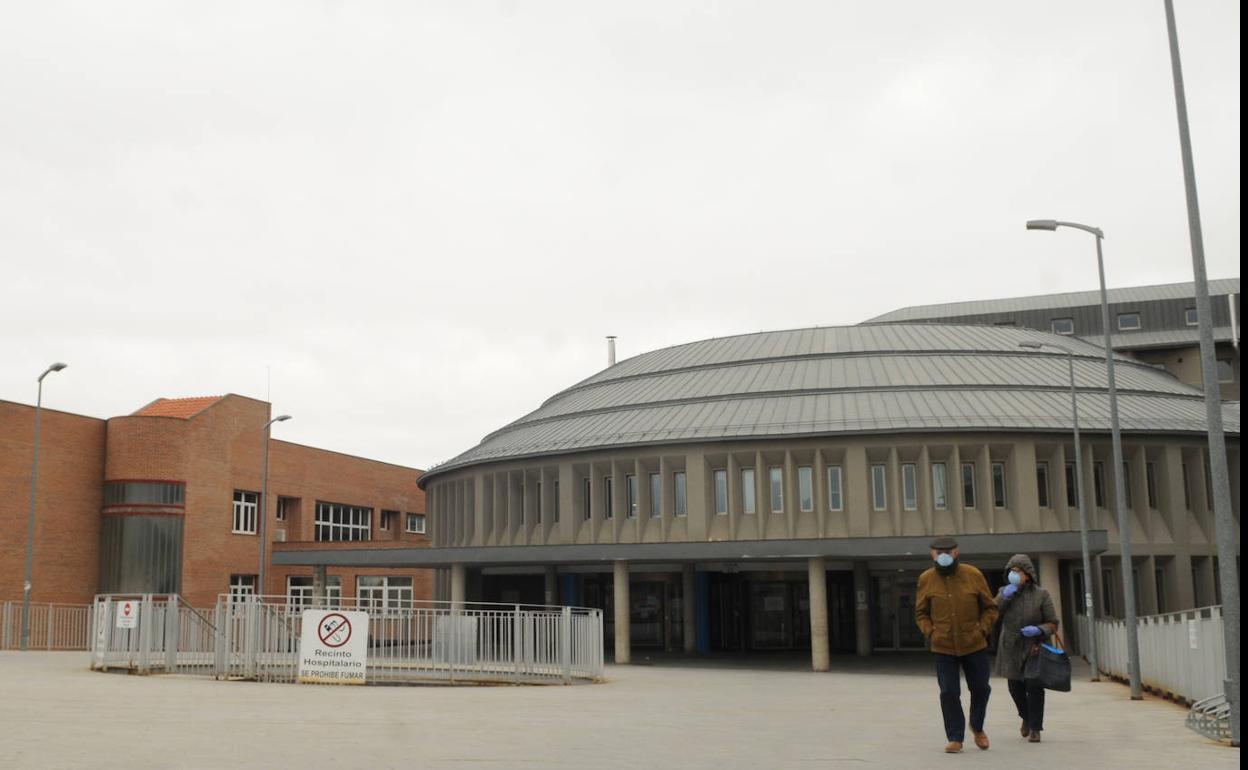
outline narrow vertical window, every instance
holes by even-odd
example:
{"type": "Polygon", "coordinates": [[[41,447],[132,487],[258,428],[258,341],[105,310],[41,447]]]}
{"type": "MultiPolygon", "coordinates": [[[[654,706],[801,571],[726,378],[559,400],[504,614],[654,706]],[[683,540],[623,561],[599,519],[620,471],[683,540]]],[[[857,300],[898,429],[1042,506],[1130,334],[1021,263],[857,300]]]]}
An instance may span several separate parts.
{"type": "Polygon", "coordinates": [[[933,492],[933,506],[935,510],[946,510],[948,506],[947,477],[947,471],[945,463],[935,463],[931,465],[933,492]]]}
{"type": "Polygon", "coordinates": [[[627,518],[637,518],[638,502],[638,492],[636,475],[626,475],[627,508],[626,512],[627,518]]]}
{"type": "Polygon", "coordinates": [[[583,503],[583,516],[586,521],[592,519],[592,480],[589,476],[583,479],[583,491],[582,495],[583,503]]]}
{"type": "Polygon", "coordinates": [[[1098,461],[1094,463],[1094,491],[1095,505],[1102,508],[1105,507],[1105,483],[1104,466],[1103,462],[1098,461]]]}
{"type": "Polygon", "coordinates": [[[538,481],[535,485],[536,504],[535,506],[537,522],[542,524],[543,518],[543,499],[542,495],[543,487],[542,482],[538,481]]]}
{"type": "Polygon", "coordinates": [[[604,519],[613,519],[613,476],[604,476],[604,519]]]}
{"type": "Polygon", "coordinates": [[[714,497],[715,515],[726,515],[728,511],[728,503],[727,474],[726,470],[718,469],[713,471],[714,497]]]}
{"type": "Polygon", "coordinates": [[[872,506],[874,511],[881,511],[886,510],[887,506],[886,474],[884,465],[871,465],[872,506]]]}
{"type": "Polygon", "coordinates": [[[1078,507],[1079,503],[1079,482],[1076,471],[1076,465],[1072,462],[1067,462],[1065,468],[1067,506],[1072,507],[1078,507]]]}
{"type": "Polygon", "coordinates": [[[1127,462],[1124,461],[1122,465],[1122,478],[1124,493],[1124,504],[1129,509],[1133,509],[1131,475],[1130,468],[1127,462]]]}
{"type": "Polygon", "coordinates": [[[828,500],[829,510],[834,511],[839,511],[843,510],[842,470],[840,466],[829,466],[827,470],[828,476],[828,500]]]}
{"type": "Polygon", "coordinates": [[[781,467],[772,467],[769,469],[770,489],[770,500],[772,513],[781,513],[784,511],[783,490],[783,472],[781,467]]]}
{"type": "Polygon", "coordinates": [[[657,518],[662,516],[662,497],[661,474],[657,473],[649,473],[650,491],[650,517],[657,518]]]}
{"type": "Polygon", "coordinates": [[[1041,462],[1036,465],[1037,483],[1037,497],[1039,507],[1046,508],[1050,507],[1049,470],[1048,462],[1041,462]]]}
{"type": "Polygon", "coordinates": [[[1148,504],[1151,509],[1158,509],[1158,495],[1156,471],[1155,463],[1150,462],[1146,464],[1146,481],[1148,504]]]}
{"type": "Polygon", "coordinates": [[[560,519],[560,485],[558,480],[553,482],[553,520],[557,523],[560,519]]]}
{"type": "Polygon", "coordinates": [[[798,486],[799,506],[801,511],[806,512],[813,511],[813,472],[811,467],[807,466],[798,466],[798,486]]]}
{"type": "Polygon", "coordinates": [[[677,472],[673,474],[674,490],[674,514],[678,517],[683,517],[687,515],[687,489],[686,474],[683,472],[677,472]]]}
{"type": "Polygon", "coordinates": [[[916,474],[917,472],[915,464],[907,463],[902,465],[903,506],[905,510],[916,510],[918,501],[917,478],[916,474]]]}
{"type": "Polygon", "coordinates": [[[1183,487],[1185,509],[1192,510],[1190,483],[1187,463],[1181,464],[1181,472],[1183,487]]]}
{"type": "Polygon", "coordinates": [[[746,468],[741,471],[743,513],[748,514],[756,514],[757,494],[755,480],[755,470],[752,468],[746,468]]]}
{"type": "Polygon", "coordinates": [[[993,485],[993,493],[994,507],[1003,508],[1007,507],[1007,489],[1004,463],[997,462],[991,464],[991,468],[993,485]]]}
{"type": "Polygon", "coordinates": [[[963,463],[961,469],[964,507],[968,509],[974,509],[976,505],[975,463],[967,463],[963,463]]]}

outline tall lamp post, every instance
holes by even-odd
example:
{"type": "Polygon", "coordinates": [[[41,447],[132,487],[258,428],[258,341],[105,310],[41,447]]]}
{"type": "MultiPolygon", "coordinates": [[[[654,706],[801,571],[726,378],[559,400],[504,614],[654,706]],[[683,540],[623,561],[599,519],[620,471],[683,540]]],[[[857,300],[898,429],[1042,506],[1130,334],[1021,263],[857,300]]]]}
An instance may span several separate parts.
{"type": "Polygon", "coordinates": [[[20,649],[25,651],[28,647],[30,632],[30,599],[32,588],[33,552],[35,524],[37,484],[40,440],[42,382],[49,373],[61,371],[67,367],[66,363],[57,362],[49,366],[38,378],[37,400],[34,417],[34,439],[30,497],[28,515],[28,526],[24,575],[20,639],[20,649]]]}
{"type": "Polygon", "coordinates": [[[1075,375],[1073,362],[1074,353],[1071,348],[1051,343],[1033,342],[1021,342],[1019,347],[1036,350],[1047,348],[1065,352],[1068,361],[1075,461],[1075,485],[1077,505],[1080,521],[1082,560],[1084,579],[1084,598],[1089,627],[1089,648],[1088,653],[1091,670],[1091,681],[1099,681],[1099,673],[1093,593],[1091,589],[1092,571],[1088,540],[1088,519],[1082,486],[1083,470],[1075,375]]]}
{"type": "Polygon", "coordinates": [[[1100,285],[1101,310],[1107,368],[1108,392],[1111,421],[1111,434],[1114,488],[1114,500],[1119,530],[1121,568],[1124,594],[1130,696],[1132,700],[1142,700],[1133,564],[1131,554],[1129,513],[1125,504],[1125,494],[1121,440],[1109,311],[1102,251],[1103,232],[1098,228],[1078,223],[1052,220],[1031,220],[1026,223],[1027,230],[1045,230],[1054,231],[1060,227],[1069,227],[1087,232],[1095,236],[1098,269],[1100,285]]]}
{"type": "Polygon", "coordinates": [[[266,422],[262,430],[264,439],[262,471],[262,489],[259,504],[259,561],[257,587],[257,596],[263,596],[265,589],[267,550],[266,532],[267,514],[267,485],[268,477],[270,428],[275,423],[290,420],[292,415],[281,415],[266,422]]]}
{"type": "Polygon", "coordinates": [[[1221,408],[1221,396],[1216,374],[1216,355],[1212,329],[1213,323],[1203,247],[1203,241],[1184,88],[1173,4],[1172,0],[1164,0],[1167,23],[1189,226],[1206,411],[1211,480],[1220,578],[1227,673],[1223,691],[1230,707],[1229,719],[1233,746],[1240,744],[1240,606],[1237,560],[1238,542],[1230,495],[1229,475],[1221,408]]]}

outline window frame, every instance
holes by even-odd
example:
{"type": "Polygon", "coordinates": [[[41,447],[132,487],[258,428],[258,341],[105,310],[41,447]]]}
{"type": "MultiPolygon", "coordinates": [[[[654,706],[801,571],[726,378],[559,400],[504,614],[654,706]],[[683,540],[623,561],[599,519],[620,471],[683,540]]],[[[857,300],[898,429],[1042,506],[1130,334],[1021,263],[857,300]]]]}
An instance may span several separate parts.
{"type": "Polygon", "coordinates": [[[869,470],[871,482],[871,505],[874,512],[888,511],[887,486],[887,474],[886,465],[881,463],[871,464],[869,470]]]}
{"type": "Polygon", "coordinates": [[[1142,329],[1142,316],[1140,312],[1136,311],[1129,311],[1116,314],[1116,329],[1119,331],[1136,331],[1142,329]],[[1135,326],[1123,326],[1124,320],[1134,318],[1135,322],[1135,326]]]}
{"type": "Polygon", "coordinates": [[[917,465],[913,463],[902,463],[901,468],[902,494],[903,510],[914,511],[918,509],[919,493],[917,482],[917,465]]]}
{"type": "Polygon", "coordinates": [[[688,516],[687,493],[687,475],[685,471],[673,471],[674,518],[684,518],[688,516]]]}
{"type": "Polygon", "coordinates": [[[638,488],[636,474],[625,474],[626,498],[626,518],[631,519],[636,519],[638,515],[639,504],[638,499],[638,488]]]}
{"type": "Polygon", "coordinates": [[[1194,307],[1189,307],[1184,310],[1185,325],[1189,327],[1195,327],[1199,325],[1198,309],[1194,307]]]}
{"type": "Polygon", "coordinates": [[[604,520],[612,520],[614,517],[613,500],[614,486],[614,478],[610,475],[604,475],[603,480],[604,520]]]}
{"type": "Polygon", "coordinates": [[[1105,508],[1107,503],[1106,484],[1103,461],[1094,461],[1093,466],[1093,472],[1094,504],[1096,508],[1105,508]]]}
{"type": "Polygon", "coordinates": [[[798,507],[800,512],[813,512],[814,508],[813,483],[813,467],[804,465],[797,468],[798,476],[798,507]]]}
{"type": "Polygon", "coordinates": [[[1050,328],[1052,333],[1064,336],[1071,336],[1075,335],[1075,325],[1073,317],[1060,317],[1058,318],[1052,318],[1050,328]],[[1069,331],[1059,331],[1058,324],[1062,322],[1069,322],[1069,331]]]}
{"type": "Polygon", "coordinates": [[[245,490],[235,489],[233,493],[232,512],[232,534],[256,535],[258,533],[259,501],[260,493],[245,490]],[[251,496],[253,500],[248,500],[247,496],[251,496]],[[251,528],[246,528],[249,522],[251,528]]]}
{"type": "MultiPolygon", "coordinates": [[[[314,577],[305,575],[288,575],[286,582],[286,607],[311,607],[314,601],[313,590],[314,577]],[[299,581],[297,585],[294,581],[299,581]]],[[[337,609],[341,607],[342,587],[342,576],[328,576],[326,580],[326,608],[337,609]]]]}
{"type": "Polygon", "coordinates": [[[1008,509],[1008,480],[1006,474],[1006,465],[1004,461],[993,461],[990,465],[990,470],[992,478],[993,496],[993,502],[994,508],[1008,509]]]}
{"type": "Polygon", "coordinates": [[[717,468],[712,470],[712,494],[713,514],[719,516],[726,516],[728,513],[728,487],[727,470],[723,468],[717,468]]]}
{"type": "Polygon", "coordinates": [[[828,500],[829,511],[838,512],[844,510],[844,477],[842,468],[839,464],[827,466],[828,500]],[[835,477],[835,484],[832,482],[835,477]]]}
{"type": "Polygon", "coordinates": [[[1037,461],[1036,465],[1037,481],[1037,499],[1038,507],[1043,508],[1052,508],[1051,489],[1051,485],[1049,473],[1049,463],[1046,461],[1037,461]]]}
{"type": "Polygon", "coordinates": [[[427,524],[426,513],[409,512],[405,514],[405,532],[413,534],[427,534],[427,524]],[[419,528],[413,528],[413,521],[418,522],[419,528]]]}
{"type": "Polygon", "coordinates": [[[662,474],[653,472],[649,474],[651,511],[649,512],[651,518],[662,518],[662,474]]]}
{"type": "Polygon", "coordinates": [[[743,515],[757,515],[757,485],[756,472],[754,466],[740,469],[742,494],[742,511],[743,515]]]}
{"type": "Polygon", "coordinates": [[[933,502],[933,510],[948,510],[948,479],[947,464],[941,461],[931,463],[933,502]]]}
{"type": "Polygon", "coordinates": [[[1148,507],[1153,510],[1158,509],[1159,497],[1156,463],[1151,461],[1146,461],[1145,465],[1146,479],[1146,494],[1148,507]]]}
{"type": "Polygon", "coordinates": [[[235,573],[229,576],[229,587],[228,592],[231,599],[236,601],[248,596],[253,596],[257,595],[258,574],[235,573]]]}
{"type": "Polygon", "coordinates": [[[768,470],[769,474],[769,503],[772,514],[779,514],[784,513],[784,507],[783,470],[782,466],[769,466],[768,470]]]}
{"type": "Polygon", "coordinates": [[[373,508],[322,500],[317,500],[314,509],[314,541],[319,542],[360,542],[372,540],[372,520],[373,508]],[[341,537],[348,533],[350,537],[341,537]]]}
{"type": "Polygon", "coordinates": [[[973,462],[963,461],[961,464],[961,484],[964,509],[977,510],[977,493],[976,464],[973,462]]]}

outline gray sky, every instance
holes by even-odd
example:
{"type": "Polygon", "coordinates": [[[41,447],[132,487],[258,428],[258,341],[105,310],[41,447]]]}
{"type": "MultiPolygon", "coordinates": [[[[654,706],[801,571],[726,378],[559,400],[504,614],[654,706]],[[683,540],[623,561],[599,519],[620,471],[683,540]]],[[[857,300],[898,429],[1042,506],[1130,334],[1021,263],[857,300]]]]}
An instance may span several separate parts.
{"type": "MultiPolygon", "coordinates": [[[[237,393],[264,399],[270,370],[273,408],[296,416],[274,432],[281,438],[422,468],[447,459],[605,364],[604,334],[619,334],[620,357],[697,339],[770,329],[854,323],[902,305],[1095,288],[1094,245],[1081,232],[1027,233],[1025,219],[1056,217],[1102,226],[1111,286],[1191,280],[1190,256],[1162,0],[1003,2],[345,2],[93,2],[5,2],[0,13],[0,398],[33,403],[36,377],[54,359],[71,365],[46,381],[47,406],[103,417],[129,413],[154,398],[237,393]]],[[[1240,5],[1232,0],[1176,1],[1210,277],[1240,274],[1240,5]]]]}

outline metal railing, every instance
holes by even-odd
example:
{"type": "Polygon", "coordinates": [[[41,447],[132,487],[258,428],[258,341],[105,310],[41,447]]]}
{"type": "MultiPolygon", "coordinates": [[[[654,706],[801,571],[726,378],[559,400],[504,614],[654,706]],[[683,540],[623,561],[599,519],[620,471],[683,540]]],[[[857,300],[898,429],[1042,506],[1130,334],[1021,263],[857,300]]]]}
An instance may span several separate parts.
{"type": "MultiPolygon", "coordinates": [[[[601,610],[569,607],[389,600],[383,607],[371,601],[334,598],[320,609],[356,610],[368,613],[366,683],[449,682],[567,683],[576,680],[598,680],[603,672],[603,622],[601,610]]],[[[153,672],[197,673],[223,679],[247,679],[290,683],[298,680],[301,627],[304,613],[312,605],[283,596],[259,597],[222,594],[211,612],[200,613],[179,602],[176,596],[142,595],[98,595],[92,615],[97,628],[93,641],[92,668],[153,672]],[[133,628],[118,628],[118,608],[129,599],[138,609],[133,628]]]]}
{"type": "MultiPolygon", "coordinates": [[[[1221,606],[1213,606],[1179,612],[1139,617],[1137,626],[1140,652],[1141,682],[1146,689],[1185,703],[1192,703],[1223,693],[1226,665],[1221,606]]],[[[1124,680],[1128,678],[1125,620],[1099,617],[1095,623],[1100,672],[1124,680]]],[[[1075,620],[1080,650],[1088,650],[1090,625],[1086,616],[1077,614],[1075,620]]]]}
{"type": "MultiPolygon", "coordinates": [[[[89,605],[42,603],[31,603],[30,608],[30,635],[27,649],[36,650],[89,650],[91,614],[89,605]]],[[[5,601],[0,604],[0,650],[18,650],[20,646],[22,601],[5,601]]]]}

